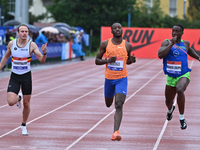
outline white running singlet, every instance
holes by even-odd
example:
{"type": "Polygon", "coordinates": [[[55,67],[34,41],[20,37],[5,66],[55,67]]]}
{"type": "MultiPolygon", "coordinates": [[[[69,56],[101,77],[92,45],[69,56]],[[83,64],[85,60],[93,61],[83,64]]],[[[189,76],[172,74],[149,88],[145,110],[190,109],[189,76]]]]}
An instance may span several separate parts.
{"type": "Polygon", "coordinates": [[[31,69],[30,65],[31,59],[30,50],[30,46],[31,40],[29,40],[27,44],[23,47],[22,48],[18,47],[17,43],[17,39],[16,39],[12,41],[14,42],[13,43],[11,51],[12,57],[12,71],[13,73],[21,75],[26,73],[30,71],[31,69]]]}

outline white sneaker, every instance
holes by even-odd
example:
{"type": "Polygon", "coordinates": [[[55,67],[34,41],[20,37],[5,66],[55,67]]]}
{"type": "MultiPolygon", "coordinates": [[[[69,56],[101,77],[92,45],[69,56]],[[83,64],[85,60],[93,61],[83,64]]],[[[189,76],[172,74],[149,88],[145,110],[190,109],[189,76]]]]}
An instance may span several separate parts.
{"type": "Polygon", "coordinates": [[[22,98],[23,97],[21,92],[20,94],[19,92],[18,97],[19,99],[17,103],[16,104],[19,109],[21,108],[21,104],[22,98]]]}
{"type": "Polygon", "coordinates": [[[22,131],[22,135],[28,135],[28,130],[27,132],[26,126],[21,126],[22,131]]]}

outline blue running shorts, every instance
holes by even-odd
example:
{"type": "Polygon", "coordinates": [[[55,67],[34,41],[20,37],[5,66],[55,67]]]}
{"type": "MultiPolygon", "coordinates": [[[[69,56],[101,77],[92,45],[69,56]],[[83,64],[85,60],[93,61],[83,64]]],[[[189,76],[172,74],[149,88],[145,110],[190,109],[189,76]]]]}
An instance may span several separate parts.
{"type": "Polygon", "coordinates": [[[127,77],[125,78],[113,80],[107,79],[105,78],[104,90],[104,94],[106,98],[110,98],[115,97],[113,96],[117,93],[121,93],[125,95],[127,95],[127,79],[128,81],[127,77]]]}

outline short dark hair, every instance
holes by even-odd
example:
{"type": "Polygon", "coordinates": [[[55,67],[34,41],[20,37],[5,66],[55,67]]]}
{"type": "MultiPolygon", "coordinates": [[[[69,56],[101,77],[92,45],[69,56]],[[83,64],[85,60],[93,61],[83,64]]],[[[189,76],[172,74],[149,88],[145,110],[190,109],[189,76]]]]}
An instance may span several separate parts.
{"type": "Polygon", "coordinates": [[[182,30],[183,31],[184,31],[184,27],[180,24],[177,24],[173,26],[179,26],[182,30]]]}
{"type": "Polygon", "coordinates": [[[29,26],[25,24],[20,24],[17,28],[18,33],[19,32],[19,28],[22,26],[26,26],[28,29],[29,32],[29,26]]]}

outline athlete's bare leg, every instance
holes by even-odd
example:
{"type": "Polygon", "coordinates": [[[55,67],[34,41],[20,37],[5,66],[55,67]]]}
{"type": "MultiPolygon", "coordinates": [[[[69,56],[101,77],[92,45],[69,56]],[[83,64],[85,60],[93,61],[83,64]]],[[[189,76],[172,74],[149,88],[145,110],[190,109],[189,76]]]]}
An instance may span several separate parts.
{"type": "Polygon", "coordinates": [[[23,118],[22,123],[26,123],[30,113],[30,103],[31,95],[23,95],[23,104],[24,106],[22,114],[23,114],[23,118]]]}
{"type": "Polygon", "coordinates": [[[9,106],[13,106],[14,105],[18,102],[19,98],[18,98],[17,94],[16,94],[12,92],[8,92],[7,95],[7,101],[9,106]]]}
{"type": "Polygon", "coordinates": [[[126,96],[124,94],[120,93],[116,93],[115,98],[115,109],[116,109],[114,117],[114,132],[118,130],[119,130],[119,129],[121,122],[123,114],[123,105],[125,101],[126,96]]]}

